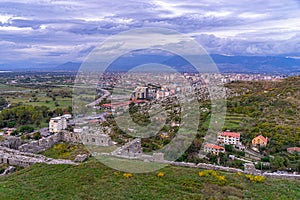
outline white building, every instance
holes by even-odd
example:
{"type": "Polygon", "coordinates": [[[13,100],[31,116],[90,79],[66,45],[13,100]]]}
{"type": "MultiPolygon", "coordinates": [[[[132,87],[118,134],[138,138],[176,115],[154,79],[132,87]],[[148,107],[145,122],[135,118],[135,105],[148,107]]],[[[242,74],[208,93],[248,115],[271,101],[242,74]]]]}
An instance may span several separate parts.
{"type": "Polygon", "coordinates": [[[217,139],[218,143],[225,145],[225,144],[228,145],[235,145],[240,144],[240,133],[238,132],[222,132],[218,134],[218,138],[217,139]]]}
{"type": "Polygon", "coordinates": [[[60,117],[51,118],[49,122],[49,131],[53,133],[56,133],[62,131],[60,130],[65,130],[67,127],[67,121],[65,117],[58,116],[60,117]]]}

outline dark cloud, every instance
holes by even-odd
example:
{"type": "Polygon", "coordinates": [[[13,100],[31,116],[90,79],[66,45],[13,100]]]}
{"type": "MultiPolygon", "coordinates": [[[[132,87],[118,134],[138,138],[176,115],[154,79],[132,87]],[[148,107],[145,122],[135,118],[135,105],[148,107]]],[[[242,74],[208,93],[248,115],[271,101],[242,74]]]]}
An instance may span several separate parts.
{"type": "Polygon", "coordinates": [[[132,0],[124,1],[90,0],[84,1],[74,0],[70,1],[58,0],[46,0],[40,1],[30,0],[24,1],[20,0],[0,1],[0,39],[5,47],[0,50],[1,55],[5,55],[1,62],[8,62],[13,59],[22,60],[28,60],[40,62],[43,60],[47,63],[47,58],[60,62],[78,59],[82,59],[92,48],[111,35],[134,28],[153,27],[171,28],[195,38],[210,53],[241,55],[286,55],[295,56],[300,54],[299,41],[300,26],[299,1],[290,0],[284,1],[262,0],[227,1],[223,0],[218,1],[204,0],[200,1],[194,0],[181,1],[177,0],[152,1],[132,0]]]}

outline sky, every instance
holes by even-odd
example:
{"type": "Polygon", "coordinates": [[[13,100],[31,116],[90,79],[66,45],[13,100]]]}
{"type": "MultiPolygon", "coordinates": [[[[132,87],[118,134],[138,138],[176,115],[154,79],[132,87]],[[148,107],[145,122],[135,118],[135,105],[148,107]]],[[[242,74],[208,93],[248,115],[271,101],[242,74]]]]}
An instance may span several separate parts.
{"type": "Polygon", "coordinates": [[[123,1],[103,0],[0,0],[0,66],[11,65],[16,67],[55,64],[70,62],[82,62],[90,51],[106,39],[113,35],[136,28],[152,27],[167,28],[178,31],[194,39],[205,48],[208,53],[227,55],[284,56],[296,58],[300,58],[300,0],[294,0],[211,0],[143,0],[129,0],[123,1]]]}

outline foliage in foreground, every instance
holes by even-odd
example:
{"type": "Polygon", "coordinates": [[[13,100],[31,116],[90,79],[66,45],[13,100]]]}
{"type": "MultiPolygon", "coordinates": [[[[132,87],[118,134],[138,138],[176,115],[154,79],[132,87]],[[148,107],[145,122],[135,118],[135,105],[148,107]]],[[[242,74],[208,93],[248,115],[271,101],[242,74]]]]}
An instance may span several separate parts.
{"type": "Polygon", "coordinates": [[[300,199],[299,181],[271,179],[266,179],[264,183],[255,183],[248,180],[243,174],[218,172],[208,172],[204,170],[204,174],[210,174],[207,176],[199,176],[199,169],[174,167],[169,166],[158,171],[165,176],[157,176],[158,172],[154,172],[145,174],[133,174],[129,178],[125,177],[122,173],[106,167],[92,158],[87,162],[77,166],[63,165],[53,165],[37,164],[8,176],[0,178],[0,199],[103,199],[187,199],[262,199],[266,200],[270,199],[274,200],[279,199],[300,199]],[[227,184],[221,185],[216,182],[216,176],[224,176],[227,184]]]}

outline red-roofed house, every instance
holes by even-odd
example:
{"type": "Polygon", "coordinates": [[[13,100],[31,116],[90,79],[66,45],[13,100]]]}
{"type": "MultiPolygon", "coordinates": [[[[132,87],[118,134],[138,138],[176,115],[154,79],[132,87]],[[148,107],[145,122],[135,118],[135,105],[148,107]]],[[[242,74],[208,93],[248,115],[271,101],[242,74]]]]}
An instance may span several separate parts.
{"type": "Polygon", "coordinates": [[[263,146],[267,145],[268,139],[269,138],[266,138],[261,135],[258,136],[252,139],[252,145],[256,146],[257,145],[265,145],[263,146]]]}
{"type": "Polygon", "coordinates": [[[222,132],[218,134],[218,138],[217,139],[218,143],[222,144],[233,145],[239,144],[240,140],[240,133],[238,132],[222,132]]]}
{"type": "Polygon", "coordinates": [[[224,153],[225,151],[225,149],[223,147],[213,144],[208,143],[204,145],[204,151],[210,153],[212,153],[216,155],[219,155],[219,153],[224,153]]]}
{"type": "Polygon", "coordinates": [[[294,152],[298,153],[299,156],[300,154],[300,147],[289,147],[291,148],[287,148],[287,152],[291,153],[292,154],[296,153],[294,152]]]}

